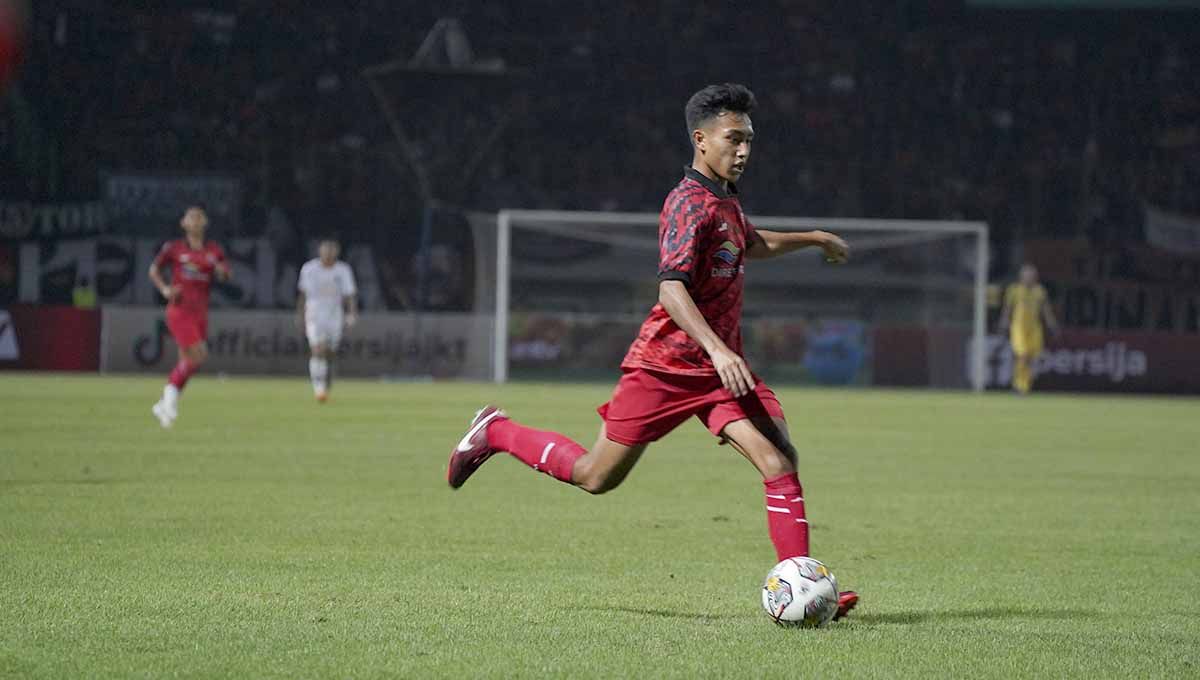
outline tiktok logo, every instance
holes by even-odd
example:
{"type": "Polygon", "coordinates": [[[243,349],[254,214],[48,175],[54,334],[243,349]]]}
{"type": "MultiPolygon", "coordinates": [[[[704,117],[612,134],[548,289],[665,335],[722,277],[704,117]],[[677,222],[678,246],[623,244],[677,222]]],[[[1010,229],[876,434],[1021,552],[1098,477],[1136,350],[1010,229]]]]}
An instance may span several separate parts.
{"type": "Polygon", "coordinates": [[[164,351],[164,341],[168,331],[165,321],[161,318],[157,318],[155,322],[155,331],[152,335],[145,335],[139,336],[134,345],[134,357],[142,366],[149,366],[157,364],[162,358],[164,351]]]}

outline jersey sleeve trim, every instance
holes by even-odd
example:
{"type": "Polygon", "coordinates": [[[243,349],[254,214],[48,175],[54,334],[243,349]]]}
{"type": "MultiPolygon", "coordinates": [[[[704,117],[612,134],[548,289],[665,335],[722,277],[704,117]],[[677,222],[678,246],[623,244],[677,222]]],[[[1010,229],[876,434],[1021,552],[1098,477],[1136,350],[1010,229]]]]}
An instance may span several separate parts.
{"type": "Polygon", "coordinates": [[[691,277],[690,273],[676,270],[667,270],[659,273],[658,278],[659,282],[673,280],[682,281],[685,285],[690,287],[691,283],[691,277]]]}

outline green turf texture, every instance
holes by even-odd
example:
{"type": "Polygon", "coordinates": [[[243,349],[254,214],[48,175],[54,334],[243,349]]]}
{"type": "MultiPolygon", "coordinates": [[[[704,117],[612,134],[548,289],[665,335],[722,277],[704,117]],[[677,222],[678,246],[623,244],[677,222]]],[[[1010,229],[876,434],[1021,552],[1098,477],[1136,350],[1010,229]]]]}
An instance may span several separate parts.
{"type": "Polygon", "coordinates": [[[1200,671],[1200,404],[1198,400],[886,391],[779,390],[801,454],[814,551],[864,602],[849,620],[818,630],[779,629],[759,609],[761,580],[773,563],[760,482],[753,468],[692,422],[651,448],[625,486],[595,498],[498,455],[456,493],[444,484],[445,457],[480,404],[496,399],[517,419],[592,443],[609,385],[394,384],[341,381],[327,405],[316,404],[305,381],[199,378],[188,388],[176,428],[162,432],[149,413],[161,379],[0,375],[0,676],[25,678],[726,677],[1198,677],[1200,671]]]}

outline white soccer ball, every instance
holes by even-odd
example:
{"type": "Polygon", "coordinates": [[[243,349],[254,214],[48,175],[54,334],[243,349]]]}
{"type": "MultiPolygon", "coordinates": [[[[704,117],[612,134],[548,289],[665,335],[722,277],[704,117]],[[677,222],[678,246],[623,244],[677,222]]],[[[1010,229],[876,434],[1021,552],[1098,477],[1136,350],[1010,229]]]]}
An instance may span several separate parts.
{"type": "Polygon", "coordinates": [[[817,560],[805,557],[797,557],[784,560],[771,569],[766,578],[762,591],[762,603],[766,612],[777,624],[789,626],[818,627],[828,623],[837,612],[839,593],[836,579],[826,566],[817,560]]]}

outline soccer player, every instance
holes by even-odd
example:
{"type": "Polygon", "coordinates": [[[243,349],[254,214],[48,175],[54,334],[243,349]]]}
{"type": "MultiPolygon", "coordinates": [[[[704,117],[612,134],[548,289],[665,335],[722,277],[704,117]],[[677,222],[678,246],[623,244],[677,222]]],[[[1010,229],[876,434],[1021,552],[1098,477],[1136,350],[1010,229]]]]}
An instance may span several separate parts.
{"type": "Polygon", "coordinates": [[[208,220],[205,207],[193,204],[186,209],[180,223],[185,234],[184,238],[166,242],[150,266],[149,278],[167,302],[166,315],[167,326],[178,347],[178,361],[170,374],[161,399],[151,408],[163,428],[169,428],[177,418],[179,398],[190,377],[207,359],[207,318],[211,280],[215,276],[221,281],[230,280],[232,272],[223,250],[217,243],[204,239],[208,220]],[[171,283],[167,284],[160,271],[164,266],[171,266],[171,283]]]}
{"type": "Polygon", "coordinates": [[[297,313],[305,329],[311,352],[309,370],[315,397],[320,402],[326,402],[332,381],[331,364],[341,340],[343,328],[353,327],[357,319],[357,292],[353,272],[348,264],[338,260],[340,249],[337,241],[328,239],[321,242],[318,249],[319,257],[306,262],[300,270],[298,285],[297,313]]]}
{"type": "Polygon", "coordinates": [[[1053,334],[1057,334],[1057,323],[1047,297],[1045,289],[1038,281],[1038,273],[1033,265],[1027,263],[1021,267],[1018,281],[1009,285],[1006,290],[1000,324],[1001,331],[1008,331],[1012,352],[1014,356],[1013,387],[1019,394],[1028,394],[1032,389],[1035,376],[1033,371],[1034,363],[1043,350],[1044,340],[1044,327],[1053,334]]]}
{"type": "MultiPolygon", "coordinates": [[[[750,116],[756,101],[749,89],[737,83],[708,86],[691,96],[684,110],[693,149],[693,161],[665,201],[660,217],[659,302],[650,311],[621,365],[622,374],[610,401],[597,409],[603,421],[597,440],[589,450],[564,435],[520,425],[493,405],[481,409],[450,456],[447,477],[450,486],[457,489],[496,452],[506,452],[538,471],[597,495],[611,490],[622,482],[648,446],[694,415],[723,443],[730,444],[756,467],[763,479],[769,534],[780,560],[809,554],[809,534],[802,488],[796,472],[797,458],[777,396],[753,373],[742,355],[741,318],[744,260],[773,257],[810,246],[821,247],[828,262],[844,262],[849,246],[836,235],[822,231],[787,233],[754,229],[739,205],[737,182],[746,170],[755,133],[750,116]]],[[[839,599],[839,617],[857,604],[857,595],[849,591],[839,599]]]]}

